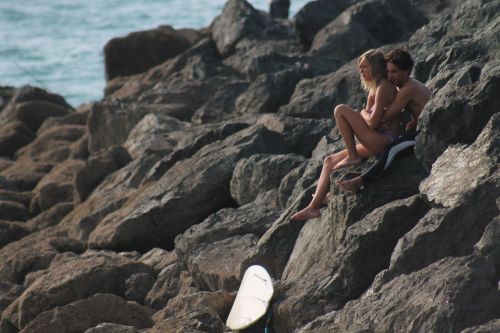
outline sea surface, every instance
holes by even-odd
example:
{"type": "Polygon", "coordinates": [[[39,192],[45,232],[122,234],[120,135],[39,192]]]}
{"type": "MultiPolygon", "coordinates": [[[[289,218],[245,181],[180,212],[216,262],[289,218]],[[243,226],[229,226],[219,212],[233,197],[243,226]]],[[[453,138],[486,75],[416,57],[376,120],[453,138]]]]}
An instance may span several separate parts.
{"type": "MultiPolygon", "coordinates": [[[[208,26],[223,9],[225,0],[143,0],[139,1],[123,0],[0,0],[0,85],[22,86],[28,84],[41,87],[64,96],[69,103],[76,107],[82,103],[101,99],[104,86],[103,48],[107,41],[115,37],[124,36],[133,31],[152,29],[162,25],[170,25],[176,28],[200,28],[208,26]]],[[[292,0],[290,12],[291,17],[309,0],[292,0]]],[[[248,0],[256,9],[268,10],[268,0],[248,0]]]]}

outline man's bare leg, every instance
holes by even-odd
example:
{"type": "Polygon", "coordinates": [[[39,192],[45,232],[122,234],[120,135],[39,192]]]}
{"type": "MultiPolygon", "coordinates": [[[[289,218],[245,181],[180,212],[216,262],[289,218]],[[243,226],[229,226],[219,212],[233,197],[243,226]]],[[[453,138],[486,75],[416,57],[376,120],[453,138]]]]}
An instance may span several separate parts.
{"type": "Polygon", "coordinates": [[[359,190],[364,184],[363,177],[359,176],[349,180],[338,180],[337,179],[336,184],[346,191],[356,194],[359,190]]]}

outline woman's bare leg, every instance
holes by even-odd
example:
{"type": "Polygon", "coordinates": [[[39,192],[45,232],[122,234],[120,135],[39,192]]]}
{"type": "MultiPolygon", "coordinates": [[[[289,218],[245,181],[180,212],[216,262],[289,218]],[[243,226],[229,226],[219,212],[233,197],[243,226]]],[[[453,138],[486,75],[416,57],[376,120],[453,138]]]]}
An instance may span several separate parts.
{"type": "Polygon", "coordinates": [[[330,185],[330,175],[335,166],[347,156],[347,150],[343,150],[339,152],[328,156],[325,159],[316,190],[314,196],[312,200],[307,207],[293,215],[291,218],[293,220],[300,221],[318,217],[320,216],[320,207],[326,195],[329,191],[330,185]]]}
{"type": "Polygon", "coordinates": [[[339,129],[345,142],[348,155],[345,159],[337,164],[336,169],[344,166],[357,164],[361,163],[362,158],[359,154],[359,150],[357,147],[353,150],[354,142],[354,134],[358,139],[364,148],[368,153],[368,157],[376,154],[382,151],[390,139],[385,135],[370,128],[360,114],[351,108],[345,105],[340,105],[335,108],[335,118],[339,129]],[[349,153],[352,149],[353,153],[349,153]]]}
{"type": "Polygon", "coordinates": [[[343,117],[344,113],[349,112],[357,112],[348,106],[343,104],[335,106],[334,115],[336,122],[337,127],[345,143],[346,148],[347,152],[347,157],[343,160],[342,165],[349,165],[358,164],[362,162],[361,158],[357,154],[353,128],[352,128],[347,120],[343,117]]]}

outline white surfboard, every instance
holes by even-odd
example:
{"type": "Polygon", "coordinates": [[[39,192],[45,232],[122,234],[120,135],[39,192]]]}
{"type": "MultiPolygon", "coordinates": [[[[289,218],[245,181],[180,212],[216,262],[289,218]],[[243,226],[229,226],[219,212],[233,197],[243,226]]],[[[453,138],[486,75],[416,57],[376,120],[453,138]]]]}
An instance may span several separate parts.
{"type": "Polygon", "coordinates": [[[226,326],[232,330],[239,330],[247,328],[259,320],[265,314],[267,310],[274,291],[271,278],[266,269],[258,265],[253,265],[245,271],[241,284],[226,322],[226,326]]]}

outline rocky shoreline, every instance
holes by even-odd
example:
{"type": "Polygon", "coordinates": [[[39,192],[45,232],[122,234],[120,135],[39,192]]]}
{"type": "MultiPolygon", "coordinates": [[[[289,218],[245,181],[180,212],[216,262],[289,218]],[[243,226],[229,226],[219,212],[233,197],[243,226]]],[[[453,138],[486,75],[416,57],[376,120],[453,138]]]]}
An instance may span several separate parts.
{"type": "MultiPolygon", "coordinates": [[[[205,30],[176,29],[166,26],[113,39],[104,47],[107,83],[104,99],[73,108],[59,95],[34,87],[0,87],[0,333],[117,332],[228,332],[224,324],[245,269],[256,262],[266,267],[275,281],[276,291],[272,306],[272,329],[276,332],[500,332],[500,252],[499,183],[500,130],[500,4],[496,1],[311,0],[291,21],[273,21],[243,0],[228,0],[222,12],[205,30]],[[304,223],[290,222],[290,216],[310,200],[324,157],[344,147],[331,116],[333,106],[340,103],[361,107],[364,98],[356,68],[356,57],[366,49],[377,47],[388,50],[398,46],[408,49],[415,56],[415,77],[433,89],[433,97],[421,116],[415,154],[399,158],[390,170],[355,196],[331,186],[329,202],[319,218],[304,223]]],[[[363,172],[373,160],[332,173],[332,179],[363,172]]],[[[264,331],[257,326],[245,332],[264,331]]]]}

